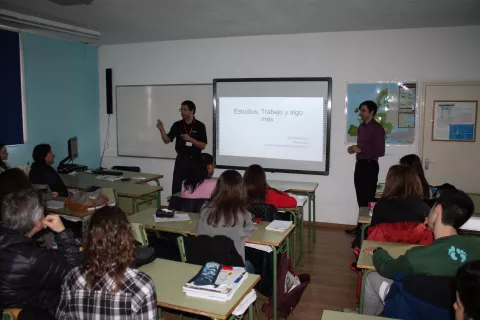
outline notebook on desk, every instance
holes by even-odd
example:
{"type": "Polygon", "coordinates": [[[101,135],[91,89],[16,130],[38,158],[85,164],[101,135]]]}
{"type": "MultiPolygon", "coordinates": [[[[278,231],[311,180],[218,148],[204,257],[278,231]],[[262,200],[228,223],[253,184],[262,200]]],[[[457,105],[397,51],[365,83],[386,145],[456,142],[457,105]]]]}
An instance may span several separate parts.
{"type": "Polygon", "coordinates": [[[281,232],[283,232],[291,228],[292,226],[292,221],[274,220],[266,227],[266,230],[281,232]]]}

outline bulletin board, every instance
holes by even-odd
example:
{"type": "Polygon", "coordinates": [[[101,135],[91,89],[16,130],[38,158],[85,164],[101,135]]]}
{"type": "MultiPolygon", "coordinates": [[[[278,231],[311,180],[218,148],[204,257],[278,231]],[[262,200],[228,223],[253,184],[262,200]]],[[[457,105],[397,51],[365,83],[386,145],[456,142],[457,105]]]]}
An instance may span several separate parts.
{"type": "Polygon", "coordinates": [[[434,141],[447,141],[470,142],[476,142],[476,130],[478,105],[478,101],[434,101],[433,114],[432,139],[434,141]]]}

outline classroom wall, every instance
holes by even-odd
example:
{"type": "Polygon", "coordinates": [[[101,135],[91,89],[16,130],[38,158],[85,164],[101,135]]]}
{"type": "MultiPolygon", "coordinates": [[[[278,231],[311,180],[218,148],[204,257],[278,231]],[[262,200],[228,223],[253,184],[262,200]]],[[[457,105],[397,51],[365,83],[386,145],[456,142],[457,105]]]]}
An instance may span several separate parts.
{"type": "MultiPolygon", "coordinates": [[[[100,96],[100,134],[102,146],[107,130],[107,119],[105,103],[105,68],[113,68],[114,85],[176,84],[183,83],[209,83],[215,78],[256,77],[320,77],[328,76],[333,78],[333,90],[330,176],[317,176],[281,174],[269,174],[269,178],[278,179],[318,182],[316,215],[317,221],[344,224],[356,224],[358,210],[353,183],[355,158],[346,152],[345,135],[346,128],[345,109],[346,82],[391,81],[451,81],[480,79],[480,26],[467,27],[414,29],[265,36],[193,40],[101,46],[99,50],[100,96]]],[[[111,119],[109,147],[105,153],[104,166],[119,165],[138,165],[146,172],[159,172],[165,176],[162,183],[166,190],[162,195],[162,204],[170,192],[174,160],[168,160],[116,157],[116,127],[114,114],[111,119]]],[[[418,134],[415,144],[408,146],[388,146],[384,157],[380,161],[380,181],[384,181],[389,166],[396,163],[403,154],[419,152],[418,134]]],[[[210,108],[213,106],[197,106],[201,108],[210,108]]]]}
{"type": "Polygon", "coordinates": [[[22,33],[26,109],[27,119],[27,141],[24,145],[12,146],[8,147],[10,165],[24,165],[28,162],[32,163],[32,151],[36,144],[43,143],[49,143],[56,155],[55,166],[68,155],[67,140],[73,136],[77,136],[79,145],[79,158],[74,162],[94,167],[99,167],[100,145],[99,139],[98,56],[98,48],[87,44],[26,33],[22,33]]]}

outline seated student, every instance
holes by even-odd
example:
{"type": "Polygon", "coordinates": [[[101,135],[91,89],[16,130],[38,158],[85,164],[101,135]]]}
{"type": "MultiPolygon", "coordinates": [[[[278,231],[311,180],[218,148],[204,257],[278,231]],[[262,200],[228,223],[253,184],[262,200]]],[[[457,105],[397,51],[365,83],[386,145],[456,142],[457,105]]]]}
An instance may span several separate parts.
{"type": "Polygon", "coordinates": [[[10,193],[15,192],[21,191],[27,189],[32,188],[32,185],[28,179],[26,175],[21,169],[17,168],[10,168],[2,173],[0,176],[0,204],[1,204],[3,197],[10,193]]]}
{"type": "Polygon", "coordinates": [[[154,282],[148,275],[131,267],[134,260],[134,241],[130,225],[125,214],[121,209],[114,207],[104,207],[93,214],[88,225],[84,239],[84,251],[86,259],[84,264],[74,269],[66,276],[62,286],[61,300],[56,313],[56,319],[139,319],[152,320],[157,319],[156,294],[154,282]]]}
{"type": "Polygon", "coordinates": [[[71,269],[78,265],[83,257],[71,231],[66,229],[57,215],[48,215],[44,218],[44,207],[36,191],[32,189],[28,189],[18,192],[10,193],[4,197],[1,207],[1,213],[3,224],[0,228],[0,309],[9,308],[22,308],[23,316],[30,314],[36,315],[33,319],[53,319],[60,297],[62,280],[71,269]],[[45,228],[51,229],[55,234],[55,241],[58,247],[55,251],[38,248],[31,239],[34,235],[45,228]]]}
{"type": "Polygon", "coordinates": [[[8,152],[5,144],[0,143],[0,174],[9,168],[7,164],[7,162],[9,154],[8,152]]]}
{"type": "Polygon", "coordinates": [[[480,260],[476,260],[467,263],[458,269],[456,276],[456,302],[454,305],[456,315],[455,316],[456,320],[480,320],[480,260]]]}
{"type": "Polygon", "coordinates": [[[400,165],[393,165],[389,170],[387,174],[384,191],[380,200],[375,205],[372,215],[371,226],[374,226],[383,223],[408,222],[419,222],[423,223],[429,214],[430,208],[423,200],[423,192],[420,180],[418,176],[414,170],[406,166],[400,165]]]}
{"type": "Polygon", "coordinates": [[[428,219],[428,226],[433,230],[436,241],[431,245],[415,247],[409,250],[403,255],[396,259],[392,258],[388,252],[381,248],[366,248],[365,252],[373,256],[373,262],[376,272],[369,273],[365,282],[364,307],[364,314],[373,315],[378,315],[383,312],[385,298],[393,282],[392,278],[395,274],[414,275],[453,276],[462,264],[470,261],[480,259],[480,238],[458,235],[458,229],[473,215],[474,204],[468,195],[459,190],[447,190],[440,195],[430,213],[428,219]]]}
{"type": "Polygon", "coordinates": [[[420,158],[415,154],[410,154],[405,156],[400,159],[400,165],[402,165],[407,166],[413,169],[417,174],[420,180],[422,185],[423,195],[424,199],[430,199],[431,197],[431,191],[430,186],[426,180],[424,172],[420,158]]]}
{"type": "Polygon", "coordinates": [[[292,208],[297,206],[297,200],[286,193],[270,187],[267,182],[264,169],[259,165],[254,164],[254,165],[249,166],[245,172],[243,179],[244,179],[248,194],[248,204],[264,203],[273,205],[277,208],[292,208]]]}
{"type": "MultiPolygon", "coordinates": [[[[371,223],[368,229],[366,240],[402,243],[418,244],[427,245],[433,243],[433,233],[425,225],[426,219],[431,208],[422,200],[423,194],[420,181],[416,173],[411,168],[400,165],[395,165],[389,168],[386,179],[385,188],[381,198],[376,204],[373,210],[371,223]]],[[[359,249],[361,242],[361,235],[359,232],[352,243],[354,248],[355,254],[359,255],[359,249]]],[[[356,260],[350,264],[350,268],[355,271],[359,271],[356,267],[356,260]]]]}
{"type": "Polygon", "coordinates": [[[63,182],[61,178],[55,169],[51,166],[54,162],[55,155],[52,150],[50,145],[46,144],[39,144],[34,148],[33,153],[33,158],[34,162],[31,167],[29,174],[29,179],[32,184],[44,184],[49,185],[51,191],[58,193],[59,196],[68,196],[68,192],[67,188],[63,182]]]}
{"type": "Polygon", "coordinates": [[[196,235],[207,235],[213,237],[217,235],[223,235],[231,239],[234,243],[236,250],[245,262],[245,267],[248,272],[253,273],[253,267],[249,261],[245,261],[245,239],[251,236],[254,230],[254,226],[251,213],[247,211],[246,207],[247,203],[247,190],[240,174],[234,170],[227,170],[220,175],[211,198],[204,206],[201,211],[197,224],[196,235]]]}
{"type": "Polygon", "coordinates": [[[216,180],[210,178],[212,177],[214,170],[214,161],[212,156],[207,153],[202,153],[195,157],[192,162],[187,171],[187,177],[182,184],[181,195],[182,198],[199,199],[206,199],[210,198],[216,184],[216,180]]]}

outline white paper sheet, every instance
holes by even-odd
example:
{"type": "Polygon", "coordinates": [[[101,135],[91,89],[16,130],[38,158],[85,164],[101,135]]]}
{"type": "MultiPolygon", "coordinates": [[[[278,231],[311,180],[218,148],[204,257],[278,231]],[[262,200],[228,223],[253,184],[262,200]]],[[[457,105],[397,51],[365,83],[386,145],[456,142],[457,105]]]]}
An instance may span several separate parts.
{"type": "Polygon", "coordinates": [[[158,218],[154,213],[153,216],[154,218],[156,223],[167,222],[174,222],[185,221],[189,221],[191,220],[188,214],[185,213],[185,214],[176,213],[173,218],[158,218]]]}

